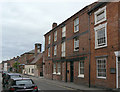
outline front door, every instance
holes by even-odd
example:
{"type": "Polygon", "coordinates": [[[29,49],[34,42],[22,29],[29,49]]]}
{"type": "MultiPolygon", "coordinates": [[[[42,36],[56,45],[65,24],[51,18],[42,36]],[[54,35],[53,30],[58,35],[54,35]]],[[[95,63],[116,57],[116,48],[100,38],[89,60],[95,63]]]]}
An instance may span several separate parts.
{"type": "Polygon", "coordinates": [[[120,88],[120,57],[118,57],[118,88],[120,88]]]}
{"type": "Polygon", "coordinates": [[[70,62],[70,81],[73,82],[74,76],[74,63],[72,62],[70,62]]]}

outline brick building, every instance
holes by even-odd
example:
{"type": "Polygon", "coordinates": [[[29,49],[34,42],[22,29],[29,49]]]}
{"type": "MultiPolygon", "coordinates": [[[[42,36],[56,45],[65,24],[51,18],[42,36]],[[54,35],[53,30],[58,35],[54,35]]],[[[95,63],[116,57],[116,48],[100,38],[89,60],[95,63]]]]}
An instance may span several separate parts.
{"type": "Polygon", "coordinates": [[[87,6],[69,18],[57,26],[57,24],[55,23],[53,23],[52,28],[49,32],[45,34],[45,73],[45,77],[48,78],[56,80],[59,80],[67,82],[74,82],[80,84],[84,83],[84,84],[88,85],[89,77],[89,53],[90,49],[89,44],[90,43],[89,40],[88,19],[88,14],[87,14],[90,7],[94,6],[95,3],[91,4],[92,5],[87,6]]]}
{"type": "Polygon", "coordinates": [[[108,88],[120,88],[120,63],[118,67],[118,56],[120,59],[120,2],[101,2],[99,3],[89,11],[90,23],[90,29],[91,35],[90,33],[91,39],[91,64],[91,84],[96,86],[100,86],[108,88]],[[119,72],[118,70],[119,68],[119,72]]]}
{"type": "Polygon", "coordinates": [[[36,43],[35,46],[35,52],[34,59],[29,63],[25,64],[25,66],[24,73],[29,75],[36,76],[43,76],[43,53],[41,52],[41,48],[42,44],[36,43]]]}
{"type": "Polygon", "coordinates": [[[45,37],[45,59],[44,57],[45,63],[45,77],[50,79],[68,82],[75,82],[73,83],[88,85],[104,87],[109,88],[116,88],[120,87],[120,80],[119,78],[120,74],[120,70],[119,63],[116,63],[119,61],[120,53],[120,2],[98,2],[87,6],[69,18],[60,24],[58,26],[57,23],[53,23],[52,28],[49,32],[44,35],[45,37]]]}

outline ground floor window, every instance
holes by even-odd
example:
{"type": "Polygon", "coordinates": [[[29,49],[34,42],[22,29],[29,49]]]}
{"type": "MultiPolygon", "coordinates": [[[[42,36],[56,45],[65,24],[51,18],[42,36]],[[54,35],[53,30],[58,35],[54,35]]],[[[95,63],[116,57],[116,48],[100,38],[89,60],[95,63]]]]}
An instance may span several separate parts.
{"type": "Polygon", "coordinates": [[[54,63],[53,68],[53,73],[56,74],[56,63],[54,63]]]}
{"type": "Polygon", "coordinates": [[[97,62],[97,78],[106,78],[106,58],[100,58],[96,60],[97,62]]]}
{"type": "Polygon", "coordinates": [[[58,63],[57,70],[57,74],[60,74],[61,72],[61,67],[60,63],[58,63]]]}
{"type": "Polygon", "coordinates": [[[80,61],[79,64],[79,73],[78,77],[84,77],[84,61],[80,61]]]}

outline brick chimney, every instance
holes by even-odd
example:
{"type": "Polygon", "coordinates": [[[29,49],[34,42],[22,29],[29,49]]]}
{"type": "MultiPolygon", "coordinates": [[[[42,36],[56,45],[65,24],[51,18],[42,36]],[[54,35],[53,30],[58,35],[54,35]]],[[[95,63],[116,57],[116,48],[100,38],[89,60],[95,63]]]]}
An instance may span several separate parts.
{"type": "Polygon", "coordinates": [[[42,44],[38,43],[36,43],[35,46],[35,56],[40,53],[42,48],[42,44]]]}
{"type": "Polygon", "coordinates": [[[54,22],[52,25],[52,29],[54,29],[57,25],[58,24],[54,22]]]}

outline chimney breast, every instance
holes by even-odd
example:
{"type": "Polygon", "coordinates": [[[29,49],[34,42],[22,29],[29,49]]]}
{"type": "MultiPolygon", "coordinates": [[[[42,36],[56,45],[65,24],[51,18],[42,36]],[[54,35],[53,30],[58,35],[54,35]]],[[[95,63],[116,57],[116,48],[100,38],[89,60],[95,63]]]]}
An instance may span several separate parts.
{"type": "Polygon", "coordinates": [[[41,52],[41,51],[42,47],[41,49],[42,45],[43,44],[37,43],[35,45],[35,55],[36,55],[41,52]]]}
{"type": "Polygon", "coordinates": [[[57,25],[58,24],[54,22],[52,25],[52,29],[54,29],[57,25]]]}

